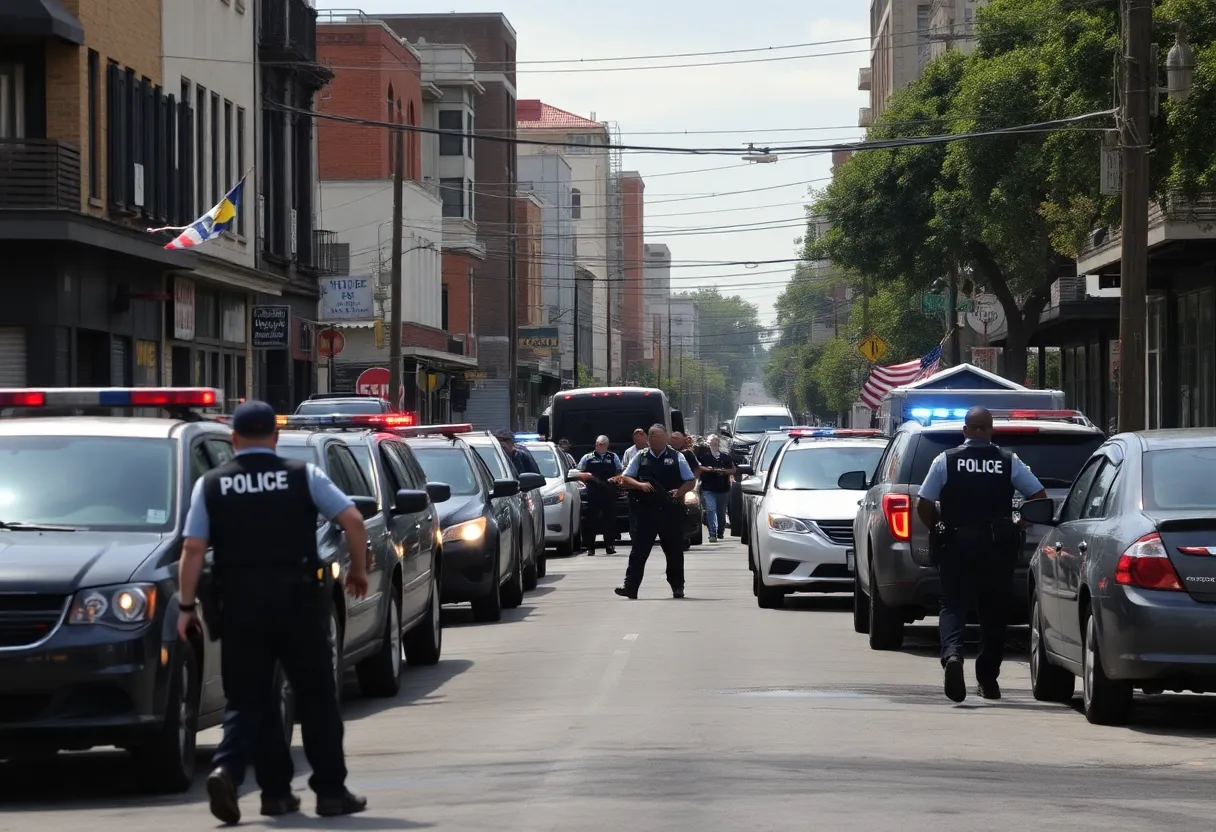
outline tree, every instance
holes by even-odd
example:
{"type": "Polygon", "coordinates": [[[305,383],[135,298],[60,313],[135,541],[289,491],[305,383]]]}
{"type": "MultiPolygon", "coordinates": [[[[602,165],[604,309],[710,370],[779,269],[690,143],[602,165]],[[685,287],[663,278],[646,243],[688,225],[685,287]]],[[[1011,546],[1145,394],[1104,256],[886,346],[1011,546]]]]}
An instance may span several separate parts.
{"type": "Polygon", "coordinates": [[[725,296],[714,286],[681,295],[695,300],[698,304],[698,327],[703,357],[709,357],[725,370],[732,395],[746,381],[754,377],[761,370],[764,353],[761,337],[763,330],[759,322],[757,306],[737,295],[725,296]]]}

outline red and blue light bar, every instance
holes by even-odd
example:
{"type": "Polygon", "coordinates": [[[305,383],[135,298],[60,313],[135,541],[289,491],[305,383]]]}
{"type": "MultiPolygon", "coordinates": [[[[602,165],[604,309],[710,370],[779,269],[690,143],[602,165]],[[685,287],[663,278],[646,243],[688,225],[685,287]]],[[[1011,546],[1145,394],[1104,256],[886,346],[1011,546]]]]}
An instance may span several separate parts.
{"type": "Polygon", "coordinates": [[[850,429],[800,427],[789,429],[789,436],[794,439],[803,438],[847,438],[876,437],[881,435],[881,431],[877,429],[850,429]]]}
{"type": "Polygon", "coordinates": [[[223,401],[222,391],[212,388],[5,388],[0,390],[0,408],[66,408],[107,407],[120,408],[143,407],[206,408],[220,406],[223,401]]]}
{"type": "Polygon", "coordinates": [[[399,414],[346,414],[277,416],[276,421],[279,426],[289,428],[356,428],[394,430],[417,427],[417,417],[412,413],[401,413],[399,414]]]}
{"type": "MultiPolygon", "coordinates": [[[[1013,409],[988,409],[994,419],[1004,419],[1014,421],[1063,421],[1077,424],[1088,425],[1089,421],[1081,411],[1023,408],[1013,409]]],[[[935,420],[942,421],[961,421],[965,419],[969,408],[934,408],[918,407],[908,410],[910,417],[928,424],[935,420]]],[[[997,428],[1001,430],[1013,430],[1010,428],[997,428]]]]}

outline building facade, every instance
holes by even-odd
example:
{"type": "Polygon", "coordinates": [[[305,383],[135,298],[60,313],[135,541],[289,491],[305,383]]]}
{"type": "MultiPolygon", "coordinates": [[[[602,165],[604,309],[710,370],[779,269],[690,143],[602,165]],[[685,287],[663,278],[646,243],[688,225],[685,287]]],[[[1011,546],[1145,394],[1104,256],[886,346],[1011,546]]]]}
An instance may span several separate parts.
{"type": "Polygon", "coordinates": [[[696,359],[700,357],[700,348],[699,305],[693,298],[676,295],[669,299],[672,353],[673,351],[673,361],[678,361],[682,355],[696,359]]]}
{"type": "Polygon", "coordinates": [[[648,243],[643,248],[644,263],[643,296],[645,339],[649,347],[653,367],[660,377],[671,377],[667,363],[670,353],[668,344],[671,283],[671,253],[668,245],[648,243]]]}
{"type": "Polygon", "coordinates": [[[546,316],[543,323],[557,327],[561,344],[557,353],[563,384],[575,380],[574,338],[575,316],[575,239],[571,214],[572,173],[570,165],[563,156],[552,154],[520,156],[520,189],[530,191],[542,199],[543,231],[541,236],[542,256],[542,302],[546,316]]]}
{"type": "Polygon", "coordinates": [[[627,171],[620,174],[622,275],[619,294],[622,300],[620,322],[624,360],[621,378],[627,378],[634,367],[649,367],[653,359],[652,336],[650,332],[653,322],[647,321],[644,312],[644,278],[645,266],[644,243],[644,181],[637,171],[627,171]]]}
{"type": "MultiPolygon", "coordinates": [[[[517,322],[515,318],[516,261],[515,244],[517,149],[515,144],[474,139],[468,148],[469,120],[463,122],[464,154],[471,154],[475,177],[461,184],[461,205],[471,203],[468,221],[479,223],[478,235],[486,249],[485,259],[472,272],[472,304],[479,373],[486,375],[470,386],[464,419],[489,428],[515,427],[518,400],[517,377],[517,322]]],[[[514,139],[516,130],[516,33],[506,17],[499,13],[380,15],[396,34],[416,44],[466,44],[473,57],[473,79],[482,89],[476,96],[474,132],[514,139]]],[[[436,103],[436,115],[450,120],[454,131],[456,117],[441,115],[450,108],[469,114],[463,105],[436,103]]],[[[454,182],[443,190],[448,213],[456,199],[454,182]]],[[[451,143],[450,151],[455,151],[453,135],[440,136],[439,141],[451,143]]],[[[436,70],[449,68],[440,60],[435,61],[436,70]]]]}
{"type": "Polygon", "coordinates": [[[931,0],[871,0],[870,12],[871,53],[869,66],[861,69],[858,89],[869,92],[869,106],[861,108],[858,125],[866,128],[881,116],[891,95],[918,78],[931,55],[931,41],[930,37],[932,4],[931,0]]]}
{"type": "Polygon", "coordinates": [[[975,23],[977,10],[987,4],[987,0],[933,0],[930,13],[931,44],[929,54],[930,59],[934,59],[953,49],[969,54],[975,49],[977,30],[975,23]]]}

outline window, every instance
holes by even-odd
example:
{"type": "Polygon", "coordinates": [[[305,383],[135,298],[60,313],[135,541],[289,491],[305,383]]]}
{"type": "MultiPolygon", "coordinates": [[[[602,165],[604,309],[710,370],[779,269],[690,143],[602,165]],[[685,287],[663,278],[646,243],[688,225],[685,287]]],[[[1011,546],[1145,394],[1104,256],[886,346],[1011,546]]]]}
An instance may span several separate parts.
{"type": "Polygon", "coordinates": [[[439,152],[441,156],[463,156],[464,140],[460,134],[463,130],[463,112],[456,110],[441,110],[438,114],[438,125],[440,130],[453,132],[449,133],[441,133],[439,139],[439,152]]]}
{"type": "Polygon", "coordinates": [[[200,216],[212,207],[207,201],[206,152],[207,145],[206,116],[206,89],[200,85],[196,89],[195,103],[196,107],[195,117],[196,121],[196,212],[200,216]]]}
{"type": "Polygon", "coordinates": [[[491,473],[492,477],[496,479],[516,479],[505,463],[501,451],[496,442],[494,446],[480,444],[474,445],[473,449],[491,473]]]}
{"type": "Polygon", "coordinates": [[[568,144],[568,151],[574,153],[586,153],[590,152],[594,143],[594,136],[590,134],[572,134],[567,136],[568,144]]]}
{"type": "Polygon", "coordinates": [[[1103,464],[1104,459],[1098,458],[1090,461],[1084,468],[1076,480],[1065,499],[1060,516],[1060,522],[1074,521],[1081,518],[1086,507],[1086,499],[1099,468],[1103,464]]]}
{"type": "MultiPolygon", "coordinates": [[[[236,147],[237,169],[244,175],[246,169],[245,164],[245,138],[246,112],[244,108],[237,107],[236,134],[236,147]]],[[[245,232],[245,204],[250,196],[248,186],[244,192],[241,200],[237,207],[237,231],[239,235],[243,236],[245,232]]]]}
{"type": "Polygon", "coordinates": [[[578,189],[571,188],[571,218],[575,220],[581,219],[581,191],[578,189]]]}
{"type": "Polygon", "coordinates": [[[479,490],[476,475],[464,451],[458,447],[413,447],[413,453],[425,472],[428,480],[448,484],[452,495],[465,496],[476,494],[479,490]]]}
{"type": "Polygon", "coordinates": [[[1210,475],[1216,463],[1216,448],[1210,446],[1159,450],[1145,453],[1143,459],[1143,506],[1149,510],[1184,510],[1210,512],[1216,508],[1216,479],[1210,475]]]}
{"type": "MultiPolygon", "coordinates": [[[[95,50],[88,50],[88,159],[89,173],[88,178],[89,196],[92,200],[100,198],[100,128],[98,106],[98,98],[100,90],[100,56],[95,50]]],[[[4,128],[0,125],[0,136],[4,135],[4,128]]],[[[3,117],[0,113],[0,122],[3,117]]]]}
{"type": "Polygon", "coordinates": [[[340,489],[349,496],[358,496],[375,497],[371,486],[349,448],[342,444],[335,442],[329,444],[325,452],[326,472],[340,489]]]}
{"type": "Polygon", "coordinates": [[[1091,489],[1090,489],[1082,515],[1082,519],[1096,519],[1104,516],[1106,507],[1113,493],[1113,489],[1120,467],[1109,460],[1103,463],[1091,489]]]}
{"type": "Polygon", "coordinates": [[[449,290],[447,285],[443,285],[441,289],[441,329],[448,330],[449,326],[449,290]]]}
{"type": "Polygon", "coordinates": [[[440,194],[442,201],[442,217],[464,218],[464,180],[459,178],[442,178],[440,182],[440,194]]]}
{"type": "Polygon", "coordinates": [[[24,68],[22,64],[12,63],[0,63],[0,139],[23,138],[25,134],[24,125],[24,68]]]}
{"type": "Polygon", "coordinates": [[[393,487],[394,492],[404,489],[413,489],[417,486],[412,482],[408,472],[396,451],[397,443],[385,442],[379,443],[382,466],[388,475],[393,487]]]}
{"type": "Polygon", "coordinates": [[[223,136],[225,167],[224,172],[225,189],[235,185],[234,173],[233,132],[233,102],[225,100],[224,105],[224,121],[223,136]]]}
{"type": "MultiPolygon", "coordinates": [[[[226,187],[221,191],[220,174],[220,165],[223,155],[223,151],[220,141],[221,115],[220,98],[218,94],[212,92],[211,97],[210,117],[211,155],[211,191],[212,203],[219,203],[220,195],[226,192],[226,187]]],[[[209,210],[209,205],[203,210],[209,210]]]]}
{"type": "Polygon", "coordinates": [[[471,113],[467,115],[467,133],[469,134],[467,138],[467,155],[469,159],[474,159],[474,142],[473,135],[475,131],[475,116],[471,113]]]}
{"type": "Polygon", "coordinates": [[[467,207],[466,216],[470,221],[475,221],[475,188],[473,180],[467,180],[467,196],[466,203],[467,207]]]}
{"type": "Polygon", "coordinates": [[[1212,376],[1216,369],[1213,365],[1213,351],[1216,344],[1213,334],[1213,289],[1178,296],[1176,326],[1178,359],[1179,427],[1201,427],[1214,425],[1214,382],[1212,376]]]}
{"type": "MultiPolygon", "coordinates": [[[[1070,485],[1087,460],[1104,442],[1103,435],[1084,433],[1041,433],[1035,434],[1003,433],[998,426],[994,439],[995,444],[1016,454],[1032,471],[1046,488],[1064,488],[1070,485]]],[[[928,431],[920,435],[906,482],[919,484],[923,481],[932,461],[939,453],[958,447],[961,435],[956,431],[950,432],[928,431]]]]}

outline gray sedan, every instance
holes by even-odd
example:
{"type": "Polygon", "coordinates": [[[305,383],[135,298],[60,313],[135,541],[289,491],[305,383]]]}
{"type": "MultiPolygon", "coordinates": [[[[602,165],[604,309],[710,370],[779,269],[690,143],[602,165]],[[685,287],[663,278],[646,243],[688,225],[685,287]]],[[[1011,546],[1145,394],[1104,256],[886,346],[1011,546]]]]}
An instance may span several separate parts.
{"type": "Polygon", "coordinates": [[[1209,428],[1119,434],[1102,445],[1085,464],[1057,511],[1050,499],[1030,501],[1021,506],[1022,519],[1049,527],[1032,558],[1029,588],[1031,608],[1031,672],[1034,697],[1046,701],[1068,701],[1073,695],[1077,675],[1082,679],[1084,713],[1092,724],[1117,724],[1127,720],[1136,688],[1146,693],[1216,691],[1216,477],[1216,431],[1209,428]]]}

